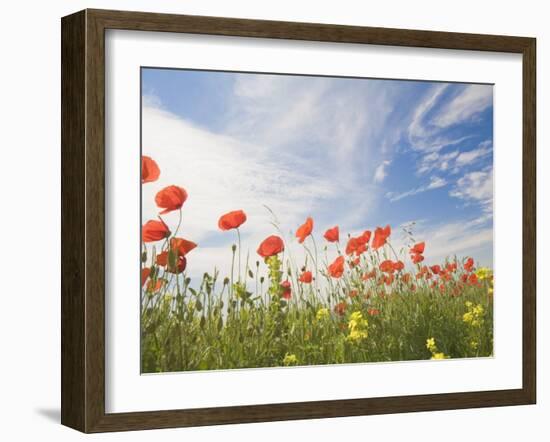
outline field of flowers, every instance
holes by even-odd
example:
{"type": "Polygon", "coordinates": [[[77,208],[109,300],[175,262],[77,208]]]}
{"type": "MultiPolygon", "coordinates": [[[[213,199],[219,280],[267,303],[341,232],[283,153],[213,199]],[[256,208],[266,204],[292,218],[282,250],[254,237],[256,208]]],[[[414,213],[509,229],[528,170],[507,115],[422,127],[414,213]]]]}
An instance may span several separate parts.
{"type": "MultiPolygon", "coordinates": [[[[187,261],[198,244],[179,236],[183,207],[188,195],[184,188],[172,184],[156,193],[155,201],[160,210],[158,219],[148,221],[142,226],[141,309],[141,364],[143,373],[197,370],[458,358],[491,356],[493,351],[493,275],[491,269],[476,266],[473,257],[451,258],[437,265],[423,265],[427,245],[408,232],[409,244],[395,251],[391,243],[392,228],[388,225],[341,238],[338,225],[323,232],[323,240],[315,239],[313,219],[309,217],[295,230],[295,237],[304,249],[306,259],[298,264],[285,247],[284,236],[276,224],[266,226],[268,235],[257,247],[257,259],[242,258],[240,231],[246,228],[247,215],[240,209],[222,215],[217,222],[221,234],[235,236],[230,275],[220,275],[217,270],[204,274],[200,284],[194,284],[186,274],[187,261]],[[161,216],[172,211],[179,212],[179,223],[171,228],[161,216]]],[[[142,160],[142,184],[156,181],[161,173],[154,159],[144,156],[142,160]]]]}

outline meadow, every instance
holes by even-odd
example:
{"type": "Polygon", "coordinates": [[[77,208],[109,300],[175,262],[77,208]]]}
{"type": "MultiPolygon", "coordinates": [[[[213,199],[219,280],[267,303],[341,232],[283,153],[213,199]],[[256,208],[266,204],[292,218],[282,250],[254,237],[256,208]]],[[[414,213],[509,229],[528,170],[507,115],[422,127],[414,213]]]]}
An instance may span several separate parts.
{"type": "MultiPolygon", "coordinates": [[[[154,199],[160,210],[158,219],[149,220],[142,225],[141,289],[141,369],[143,373],[290,366],[480,357],[493,356],[493,274],[491,269],[477,266],[473,257],[450,257],[438,264],[424,265],[429,246],[429,239],[417,240],[411,231],[404,230],[409,243],[395,251],[391,241],[392,229],[389,225],[341,237],[339,226],[335,226],[316,236],[313,219],[309,217],[294,232],[294,239],[304,248],[305,260],[298,263],[285,246],[287,241],[276,223],[266,226],[266,238],[257,247],[257,257],[243,256],[240,231],[246,228],[247,214],[239,209],[221,215],[217,221],[220,234],[233,235],[231,274],[221,276],[213,264],[213,272],[204,274],[198,285],[185,274],[197,244],[179,235],[184,204],[188,195],[183,187],[172,185],[161,189],[154,199]],[[161,215],[179,211],[179,224],[169,227],[161,215]]],[[[142,185],[156,181],[161,169],[152,158],[144,156],[142,160],[142,185]]]]}

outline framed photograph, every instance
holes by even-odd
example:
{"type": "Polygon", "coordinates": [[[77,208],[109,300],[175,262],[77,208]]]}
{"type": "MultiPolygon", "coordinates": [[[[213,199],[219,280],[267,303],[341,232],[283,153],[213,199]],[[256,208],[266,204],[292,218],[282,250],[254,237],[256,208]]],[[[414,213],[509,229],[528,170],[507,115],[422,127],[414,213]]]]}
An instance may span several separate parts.
{"type": "Polygon", "coordinates": [[[98,10],[87,10],[62,18],[62,423],[84,432],[97,432],[530,404],[536,401],[535,289],[536,275],[535,38],[98,10]]]}

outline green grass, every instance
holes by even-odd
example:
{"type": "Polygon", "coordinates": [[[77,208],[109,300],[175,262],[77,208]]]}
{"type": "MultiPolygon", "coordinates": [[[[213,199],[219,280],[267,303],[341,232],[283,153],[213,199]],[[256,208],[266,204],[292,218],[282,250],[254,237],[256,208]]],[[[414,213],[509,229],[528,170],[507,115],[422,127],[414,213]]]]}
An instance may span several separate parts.
{"type": "MultiPolygon", "coordinates": [[[[463,285],[460,291],[440,290],[425,283],[419,285],[413,292],[406,284],[396,283],[390,288],[368,290],[364,281],[359,282],[351,277],[344,283],[332,287],[333,292],[323,301],[311,285],[298,284],[287,302],[278,292],[282,274],[272,274],[265,289],[259,288],[255,295],[244,290],[244,284],[224,282],[220,291],[216,286],[216,278],[206,275],[199,290],[192,290],[188,279],[183,279],[178,286],[156,292],[143,290],[141,351],[143,373],[197,370],[229,369],[291,365],[311,365],[431,359],[433,355],[457,358],[491,356],[493,349],[493,312],[492,295],[488,294],[491,282],[488,278],[475,285],[463,285]],[[362,332],[357,339],[351,339],[350,316],[359,311],[363,319],[354,328],[362,332]],[[346,302],[345,314],[338,314],[333,308],[337,302],[346,302]],[[351,299],[349,285],[359,285],[359,294],[351,299]],[[427,349],[428,338],[434,338],[436,348],[427,349]],[[477,316],[463,316],[477,306],[477,316]]],[[[456,287],[458,273],[450,284],[456,287]]],[[[250,277],[250,283],[253,287],[255,278],[250,277]]]]}

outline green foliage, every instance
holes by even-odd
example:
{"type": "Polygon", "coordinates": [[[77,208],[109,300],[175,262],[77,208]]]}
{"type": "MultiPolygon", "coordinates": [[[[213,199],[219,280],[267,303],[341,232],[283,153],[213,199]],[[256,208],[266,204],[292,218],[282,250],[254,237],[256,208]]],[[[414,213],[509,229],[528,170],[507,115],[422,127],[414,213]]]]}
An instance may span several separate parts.
{"type": "Polygon", "coordinates": [[[149,372],[224,369],[294,365],[313,365],[364,362],[397,361],[429,359],[436,355],[454,358],[491,356],[493,349],[493,304],[486,285],[466,286],[460,294],[455,296],[424,288],[413,291],[394,291],[383,296],[358,296],[347,299],[345,312],[341,315],[335,312],[334,305],[330,300],[311,302],[286,302],[280,296],[281,269],[279,259],[268,259],[270,284],[264,296],[247,292],[243,282],[234,283],[233,296],[225,307],[221,296],[214,294],[215,278],[206,274],[199,290],[193,290],[185,285],[179,295],[160,294],[149,297],[142,309],[142,372],[149,372]],[[438,351],[427,349],[426,341],[434,337],[438,351]]]}

